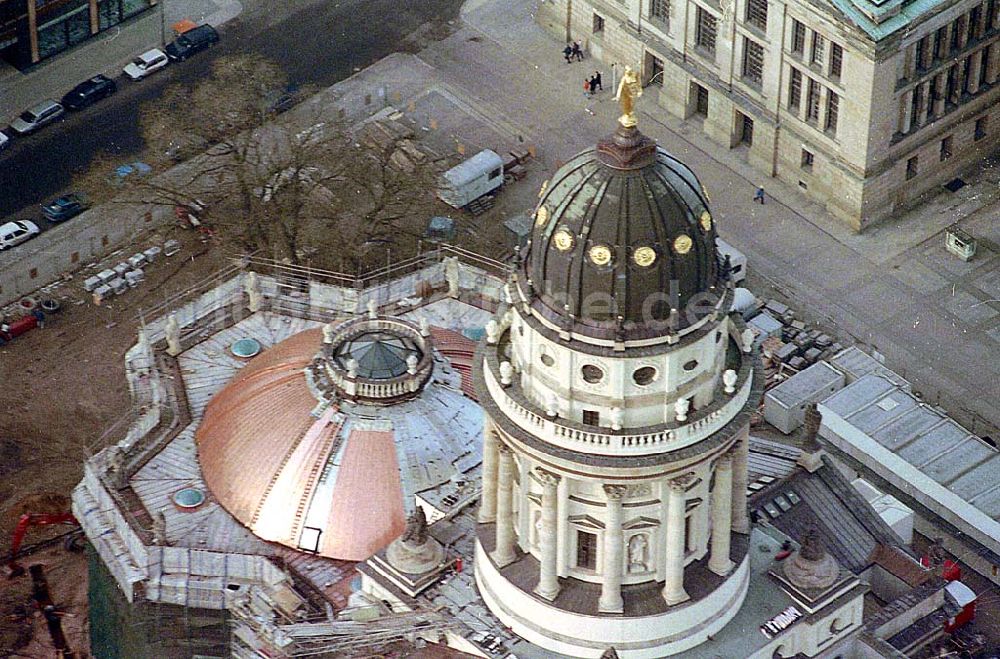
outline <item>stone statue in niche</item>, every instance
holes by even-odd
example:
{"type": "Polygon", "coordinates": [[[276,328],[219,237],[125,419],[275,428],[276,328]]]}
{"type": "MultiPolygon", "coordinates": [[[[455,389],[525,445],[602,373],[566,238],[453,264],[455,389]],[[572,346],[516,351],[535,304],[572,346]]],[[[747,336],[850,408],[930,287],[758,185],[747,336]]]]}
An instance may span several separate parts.
{"type": "Polygon", "coordinates": [[[638,534],[631,537],[628,543],[628,569],[629,573],[638,573],[648,571],[648,542],[646,534],[638,534]]]}
{"type": "Polygon", "coordinates": [[[457,298],[459,295],[459,284],[460,280],[459,265],[458,257],[444,257],[444,268],[445,280],[448,286],[447,295],[452,298],[457,298]]]}

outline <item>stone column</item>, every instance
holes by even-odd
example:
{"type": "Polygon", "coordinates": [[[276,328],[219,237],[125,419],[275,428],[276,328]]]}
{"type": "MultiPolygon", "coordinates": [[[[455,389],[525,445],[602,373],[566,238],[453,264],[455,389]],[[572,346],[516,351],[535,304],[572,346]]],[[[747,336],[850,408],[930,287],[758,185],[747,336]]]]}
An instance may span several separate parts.
{"type": "Polygon", "coordinates": [[[711,552],[708,568],[717,574],[724,576],[732,569],[733,564],[730,559],[732,511],[732,470],[733,457],[729,454],[725,454],[716,461],[714,486],[711,495],[711,509],[712,523],[711,552]]]}
{"type": "Polygon", "coordinates": [[[988,14],[990,8],[988,3],[985,2],[979,5],[980,12],[976,23],[973,28],[974,36],[977,39],[982,38],[987,24],[988,14]]]}
{"type": "Polygon", "coordinates": [[[935,97],[933,105],[933,114],[936,116],[940,116],[944,113],[946,97],[946,86],[947,78],[945,74],[940,73],[934,77],[935,91],[935,97]]]}
{"type": "Polygon", "coordinates": [[[484,416],[483,456],[482,463],[482,489],[478,514],[478,523],[484,523],[494,522],[496,518],[498,455],[497,441],[492,421],[488,416],[484,416]]]}
{"type": "Polygon", "coordinates": [[[914,90],[910,90],[903,93],[901,97],[901,102],[900,133],[905,134],[909,132],[912,126],[912,111],[914,90]]]}
{"type": "Polygon", "coordinates": [[[1000,42],[995,42],[988,47],[985,83],[992,85],[996,82],[998,75],[998,69],[1000,69],[1000,42]]]}
{"type": "Polygon", "coordinates": [[[980,84],[980,78],[983,54],[983,50],[981,49],[973,53],[970,58],[969,74],[967,86],[969,94],[974,94],[978,92],[980,84]]]}
{"type": "Polygon", "coordinates": [[[558,528],[557,519],[557,492],[560,476],[538,468],[537,475],[543,486],[541,504],[541,528],[539,534],[540,560],[539,580],[534,592],[548,600],[554,600],[560,589],[557,572],[558,528]]]}
{"type": "Polygon", "coordinates": [[[498,442],[498,477],[495,536],[496,544],[492,557],[495,563],[501,568],[513,562],[516,558],[514,543],[512,487],[513,486],[514,464],[513,452],[506,444],[498,442]]]}
{"type": "Polygon", "coordinates": [[[621,594],[624,540],[622,526],[622,500],[628,488],[623,485],[603,485],[607,501],[602,568],[602,588],[599,600],[599,611],[619,613],[623,612],[623,602],[621,594]]]}
{"type": "Polygon", "coordinates": [[[669,490],[665,560],[665,585],[662,592],[663,597],[668,605],[676,605],[689,599],[683,584],[684,575],[686,508],[686,488],[691,479],[691,476],[683,476],[669,481],[669,490]]]}
{"type": "Polygon", "coordinates": [[[966,46],[968,39],[969,22],[967,15],[960,15],[955,23],[955,27],[958,31],[957,46],[958,50],[962,49],[966,46]]]}
{"type": "Polygon", "coordinates": [[[931,81],[925,81],[919,85],[920,103],[920,115],[917,121],[918,125],[923,125],[927,123],[928,115],[930,108],[930,91],[931,81]]]}
{"type": "Polygon", "coordinates": [[[733,454],[732,528],[735,533],[750,534],[750,525],[747,505],[749,426],[740,433],[739,442],[735,448],[733,454]]]}

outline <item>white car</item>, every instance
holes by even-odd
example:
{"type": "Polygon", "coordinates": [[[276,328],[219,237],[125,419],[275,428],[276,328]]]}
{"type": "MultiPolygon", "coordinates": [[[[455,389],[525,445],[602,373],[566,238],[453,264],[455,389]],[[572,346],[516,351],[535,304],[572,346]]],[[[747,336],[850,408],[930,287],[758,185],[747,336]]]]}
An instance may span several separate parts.
{"type": "Polygon", "coordinates": [[[24,134],[29,133],[57,119],[63,115],[65,111],[62,105],[53,100],[47,100],[37,104],[19,115],[11,124],[11,128],[18,133],[24,134]]]}
{"type": "Polygon", "coordinates": [[[6,223],[0,226],[0,250],[9,248],[20,244],[28,240],[40,232],[38,227],[33,222],[25,220],[19,220],[6,223]]]}
{"type": "Polygon", "coordinates": [[[124,73],[134,80],[138,80],[166,66],[170,62],[164,52],[158,49],[152,49],[139,56],[135,59],[123,69],[124,73]]]}

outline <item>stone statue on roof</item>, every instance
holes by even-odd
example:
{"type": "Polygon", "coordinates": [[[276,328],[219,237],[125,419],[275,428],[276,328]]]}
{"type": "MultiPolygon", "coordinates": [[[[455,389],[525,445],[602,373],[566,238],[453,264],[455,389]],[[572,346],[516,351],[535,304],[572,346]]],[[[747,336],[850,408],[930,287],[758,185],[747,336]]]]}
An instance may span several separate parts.
{"type": "Polygon", "coordinates": [[[803,559],[814,561],[821,561],[825,555],[825,551],[820,540],[818,530],[813,525],[805,534],[802,540],[799,553],[803,559]]]}
{"type": "Polygon", "coordinates": [[[422,545],[426,542],[427,536],[427,521],[425,513],[421,507],[417,506],[413,514],[411,514],[407,520],[406,526],[401,538],[402,542],[413,545],[422,545]]]}

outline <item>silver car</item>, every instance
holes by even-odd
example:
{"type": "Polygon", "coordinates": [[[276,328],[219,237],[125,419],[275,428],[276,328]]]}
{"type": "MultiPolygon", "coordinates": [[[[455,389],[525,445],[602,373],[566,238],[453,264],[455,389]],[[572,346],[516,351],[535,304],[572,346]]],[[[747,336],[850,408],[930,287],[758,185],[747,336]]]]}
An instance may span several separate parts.
{"type": "Polygon", "coordinates": [[[0,225],[0,250],[9,248],[20,244],[39,234],[39,228],[33,222],[25,220],[19,220],[0,225]]]}
{"type": "Polygon", "coordinates": [[[11,128],[17,132],[23,134],[31,132],[57,119],[63,115],[65,111],[61,104],[53,100],[47,100],[37,104],[24,112],[16,119],[11,124],[11,128]]]}

